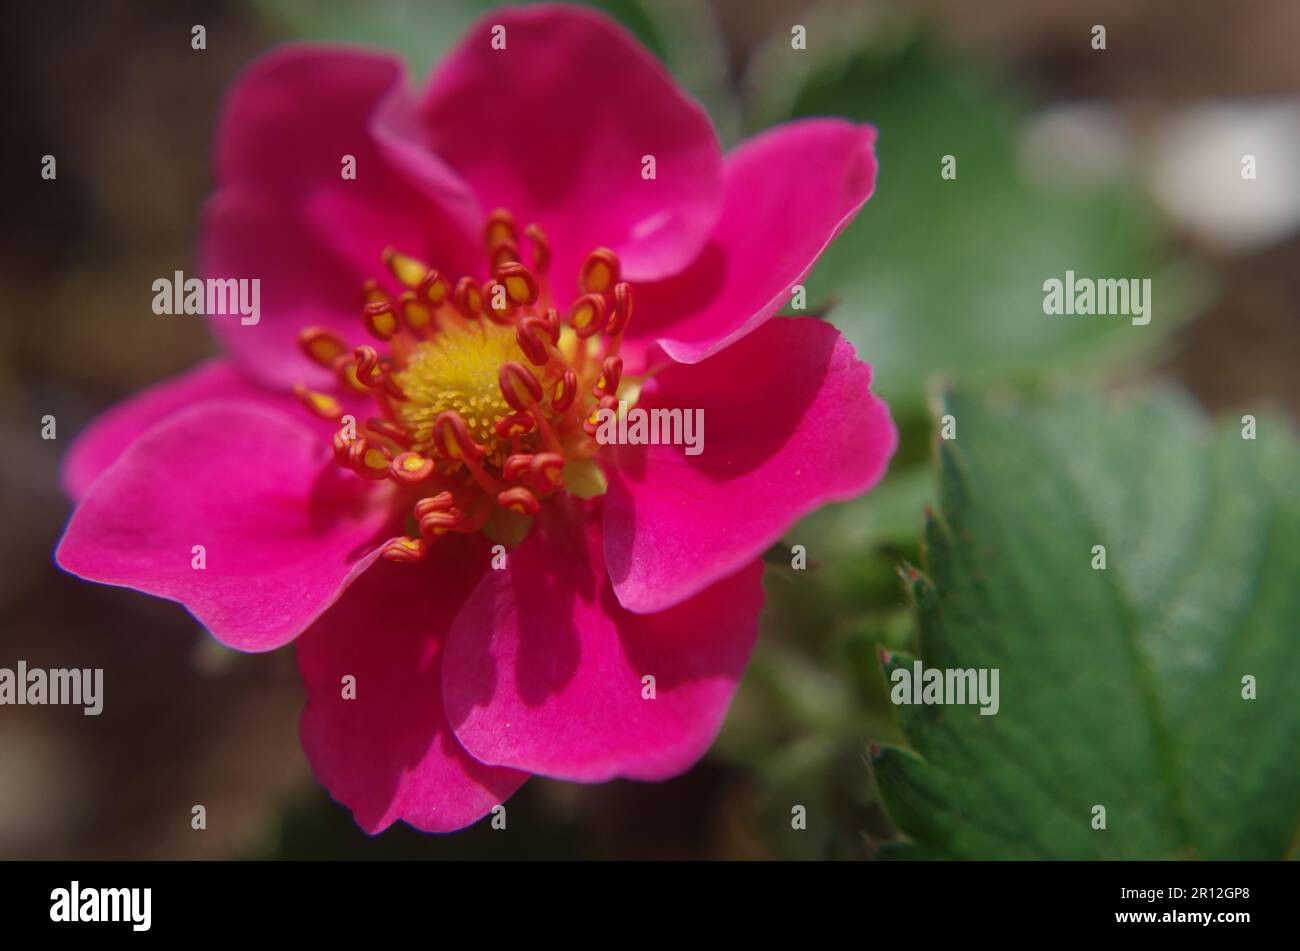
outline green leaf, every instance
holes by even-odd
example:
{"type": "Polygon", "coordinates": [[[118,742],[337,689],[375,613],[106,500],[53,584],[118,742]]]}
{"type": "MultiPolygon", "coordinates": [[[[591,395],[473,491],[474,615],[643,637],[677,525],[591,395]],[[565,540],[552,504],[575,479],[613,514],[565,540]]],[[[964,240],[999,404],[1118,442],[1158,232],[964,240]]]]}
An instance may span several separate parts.
{"type": "Polygon", "coordinates": [[[1020,142],[1029,112],[1021,97],[1006,83],[907,33],[900,39],[874,22],[861,26],[851,23],[809,25],[809,51],[791,51],[788,35],[779,35],[751,69],[749,127],[757,129],[791,117],[837,114],[877,126],[880,169],[875,195],[825,254],[806,283],[809,310],[833,301],[829,316],[876,369],[874,385],[898,414],[923,413],[928,380],[936,375],[955,383],[1030,382],[1061,370],[1112,369],[1116,360],[1149,348],[1177,323],[1191,294],[1184,272],[1177,283],[1158,253],[1159,234],[1134,188],[1115,184],[1093,187],[1056,183],[1052,168],[1026,174],[1020,142]],[[1148,326],[1135,326],[1125,317],[1045,316],[1043,282],[1071,270],[1083,278],[1152,278],[1153,316],[1148,326]],[[941,179],[941,162],[946,154],[956,157],[956,180],[941,179]]]}
{"type": "MultiPolygon", "coordinates": [[[[1193,409],[1174,397],[1146,397],[1114,409],[1077,393],[1043,408],[991,408],[963,394],[948,396],[940,411],[956,417],[958,438],[939,444],[939,514],[927,518],[923,572],[911,572],[907,585],[918,615],[921,660],[926,668],[998,668],[1001,706],[992,716],[971,705],[898,705],[910,749],[886,749],[875,765],[878,781],[894,818],[910,841],[896,850],[906,857],[1003,858],[1293,858],[1300,838],[1300,584],[1300,453],[1285,422],[1260,418],[1258,439],[1246,440],[1235,420],[1210,432],[1193,409]],[[1105,545],[1106,569],[1093,569],[1094,545],[1105,545]],[[1257,679],[1257,699],[1243,698],[1243,677],[1257,679]],[[1092,828],[1094,806],[1106,808],[1106,829],[1092,828]]],[[[913,659],[895,655],[885,666],[888,677],[913,659]]]]}

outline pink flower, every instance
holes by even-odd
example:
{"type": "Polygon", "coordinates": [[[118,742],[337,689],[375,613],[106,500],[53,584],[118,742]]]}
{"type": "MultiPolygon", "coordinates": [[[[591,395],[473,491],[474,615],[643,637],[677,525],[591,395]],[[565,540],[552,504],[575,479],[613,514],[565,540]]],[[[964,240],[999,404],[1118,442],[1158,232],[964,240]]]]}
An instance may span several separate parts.
{"type": "Polygon", "coordinates": [[[65,487],[78,502],[56,556],[69,573],[179,601],[225,645],[258,652],[295,642],[308,697],[300,734],[316,776],[370,833],[401,819],[426,831],[456,830],[482,817],[533,773],[582,782],[668,778],[690,767],[712,743],[757,635],[763,551],[816,505],[861,494],[881,477],[897,439],[885,405],[869,391],[870,369],[828,323],[772,317],[824,248],[870,196],[876,172],[873,129],[830,118],[788,123],[723,154],[706,115],[622,29],[586,10],[543,6],[495,13],[475,26],[416,98],[395,59],[349,48],[285,47],[253,63],[230,92],[217,138],[216,190],[202,214],[201,265],[206,277],[260,279],[262,320],[208,317],[227,355],[108,411],[79,440],[65,463],[65,487]],[[598,411],[624,400],[641,409],[703,410],[707,438],[699,456],[672,445],[605,445],[591,437],[598,411]]]}

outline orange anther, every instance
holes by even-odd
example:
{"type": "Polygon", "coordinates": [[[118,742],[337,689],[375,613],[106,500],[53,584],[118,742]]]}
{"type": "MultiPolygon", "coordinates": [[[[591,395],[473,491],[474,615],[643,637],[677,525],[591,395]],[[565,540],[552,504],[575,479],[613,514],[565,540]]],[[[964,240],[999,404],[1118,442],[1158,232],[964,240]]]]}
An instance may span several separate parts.
{"type": "Polygon", "coordinates": [[[402,294],[398,301],[403,322],[417,333],[422,332],[432,324],[432,312],[429,305],[425,303],[411,290],[402,294]]]}
{"type": "Polygon", "coordinates": [[[546,323],[542,318],[534,316],[525,316],[516,327],[516,340],[520,349],[531,364],[540,367],[545,366],[549,360],[549,353],[543,339],[549,336],[549,330],[546,323]]]}
{"type": "Polygon", "coordinates": [[[619,282],[614,286],[613,293],[614,304],[611,317],[605,329],[606,333],[611,336],[616,336],[623,333],[632,315],[633,305],[633,299],[631,285],[626,282],[619,282]]]}
{"type": "Polygon", "coordinates": [[[389,468],[389,473],[395,481],[407,485],[412,485],[423,481],[431,476],[434,471],[434,463],[432,459],[427,458],[416,452],[409,451],[400,454],[391,461],[389,468]]]}
{"type": "Polygon", "coordinates": [[[358,381],[367,387],[375,388],[381,385],[385,376],[384,367],[376,350],[368,345],[362,345],[355,348],[353,352],[355,363],[355,374],[358,381]]]}
{"type": "Polygon", "coordinates": [[[478,284],[472,277],[464,276],[457,282],[453,297],[454,306],[467,319],[478,319],[482,314],[482,294],[478,284]]]}
{"type": "Polygon", "coordinates": [[[555,385],[551,402],[552,408],[558,412],[566,412],[573,403],[577,393],[578,385],[578,379],[575,370],[566,368],[555,385]]]}
{"type": "Polygon", "coordinates": [[[339,420],[343,414],[342,406],[336,398],[330,395],[307,389],[303,383],[297,383],[293,389],[295,394],[309,411],[324,419],[331,420],[339,420]]]}
{"type": "Polygon", "coordinates": [[[331,368],[338,357],[348,351],[346,340],[339,334],[331,329],[320,327],[308,327],[299,334],[298,341],[301,349],[309,359],[321,366],[331,368]]]}
{"type": "Polygon", "coordinates": [[[398,252],[393,247],[388,247],[382,253],[383,261],[397,280],[407,287],[413,289],[418,288],[431,269],[424,263],[416,259],[398,252]]]}
{"type": "Polygon", "coordinates": [[[518,242],[518,231],[515,218],[507,209],[497,208],[488,215],[484,238],[486,246],[490,249],[494,248],[503,241],[518,242]]]}
{"type": "Polygon", "coordinates": [[[399,331],[398,317],[390,300],[386,299],[366,304],[363,309],[363,320],[368,331],[379,340],[388,341],[399,331]]]}
{"type": "Polygon", "coordinates": [[[609,248],[599,247],[589,253],[581,267],[579,285],[580,289],[584,292],[604,294],[620,279],[620,263],[618,257],[609,248]]]}
{"type": "Polygon", "coordinates": [[[518,453],[507,457],[502,469],[503,477],[508,481],[518,481],[526,477],[530,474],[535,456],[528,453],[518,453]]]}
{"type": "Polygon", "coordinates": [[[399,536],[386,541],[381,551],[381,555],[384,559],[398,563],[413,563],[421,561],[427,554],[427,544],[424,539],[399,536]]]}
{"type": "Polygon", "coordinates": [[[536,405],[542,399],[543,393],[542,387],[532,372],[522,364],[516,361],[509,361],[502,364],[498,373],[499,386],[506,401],[513,409],[523,412],[536,405]]]}
{"type": "Polygon", "coordinates": [[[435,420],[433,427],[433,438],[435,447],[441,455],[450,460],[463,460],[476,461],[484,455],[486,450],[474,441],[463,418],[453,410],[443,411],[435,420]]]}
{"type": "Polygon", "coordinates": [[[603,361],[600,375],[593,389],[593,395],[598,398],[608,394],[616,394],[621,380],[623,362],[620,356],[610,356],[603,361]]]}
{"type": "Polygon", "coordinates": [[[509,323],[516,306],[511,300],[504,284],[494,280],[489,280],[484,286],[482,290],[484,302],[484,314],[498,325],[505,325],[509,323]]]}
{"type": "Polygon", "coordinates": [[[529,269],[516,261],[501,264],[496,270],[496,280],[505,287],[506,293],[512,303],[521,306],[531,305],[538,299],[539,289],[537,280],[529,269]]]}
{"type": "Polygon", "coordinates": [[[362,436],[351,443],[349,451],[349,464],[353,471],[366,478],[377,481],[388,478],[391,454],[386,448],[370,443],[362,436]]]}
{"type": "Polygon", "coordinates": [[[536,423],[531,414],[526,412],[518,412],[499,420],[495,427],[496,434],[503,439],[508,439],[528,433],[535,427],[536,423]]]}
{"type": "Polygon", "coordinates": [[[569,316],[569,323],[580,338],[585,338],[599,332],[605,321],[606,313],[606,306],[604,298],[600,295],[595,293],[588,293],[578,298],[574,303],[569,316]]]}
{"type": "Polygon", "coordinates": [[[417,293],[421,300],[426,301],[436,307],[446,302],[452,293],[452,289],[447,279],[437,269],[430,269],[423,279],[417,289],[417,293]]]}
{"type": "Polygon", "coordinates": [[[532,460],[531,471],[534,485],[540,492],[549,493],[560,487],[562,473],[565,463],[564,457],[557,453],[543,452],[535,455],[532,460]]]}
{"type": "Polygon", "coordinates": [[[336,358],[333,368],[338,379],[345,388],[356,393],[369,393],[369,387],[359,379],[357,360],[352,354],[344,353],[336,358]]]}
{"type": "Polygon", "coordinates": [[[530,516],[537,514],[540,508],[540,504],[536,496],[529,490],[521,486],[514,486],[499,493],[497,497],[498,504],[507,509],[518,514],[530,516]]]}

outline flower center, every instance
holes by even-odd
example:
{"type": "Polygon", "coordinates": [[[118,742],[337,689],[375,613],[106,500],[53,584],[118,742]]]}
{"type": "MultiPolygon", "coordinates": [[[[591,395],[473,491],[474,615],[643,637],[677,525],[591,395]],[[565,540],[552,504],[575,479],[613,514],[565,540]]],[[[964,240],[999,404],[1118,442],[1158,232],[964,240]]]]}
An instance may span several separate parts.
{"type": "Polygon", "coordinates": [[[384,558],[410,563],[426,557],[428,546],[449,532],[479,532],[512,545],[523,539],[542,504],[564,491],[586,499],[606,490],[594,433],[598,410],[616,406],[623,381],[619,347],[632,310],[632,286],[620,280],[619,258],[602,247],[589,253],[579,273],[579,295],[562,322],[552,302],[547,276],[551,246],[536,224],[524,229],[532,266],[523,264],[520,232],[508,211],[496,210],[488,218],[484,235],[491,275],[484,285],[466,275],[453,284],[440,271],[390,248],[382,256],[398,288],[395,295],[371,280],[363,290],[363,323],[385,352],[370,345],[351,346],[335,330],[313,327],[300,333],[300,345],[309,358],[334,371],[344,390],[373,396],[378,414],[360,425],[337,398],[298,385],[294,390],[311,413],[341,423],[332,443],[336,462],[365,478],[395,482],[411,509],[412,532],[384,544],[384,558]]]}
{"type": "Polygon", "coordinates": [[[462,417],[473,440],[485,447],[488,456],[500,465],[500,454],[509,444],[496,431],[497,425],[513,412],[502,393],[499,381],[499,368],[506,363],[523,361],[524,356],[511,329],[481,322],[463,326],[450,325],[433,341],[421,341],[415,347],[403,369],[394,374],[394,382],[407,398],[395,406],[398,418],[412,437],[412,450],[428,452],[433,446],[435,422],[443,412],[454,411],[462,417]]]}

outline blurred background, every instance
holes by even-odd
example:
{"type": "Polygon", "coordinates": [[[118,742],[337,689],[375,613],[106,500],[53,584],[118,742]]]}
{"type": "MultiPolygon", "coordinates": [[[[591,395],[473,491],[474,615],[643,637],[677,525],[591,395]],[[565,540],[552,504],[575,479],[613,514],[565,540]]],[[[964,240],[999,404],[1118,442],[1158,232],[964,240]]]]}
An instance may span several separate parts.
{"type": "Polygon", "coordinates": [[[902,2],[614,0],[596,4],[626,24],[710,110],[725,144],[796,115],[841,114],[878,125],[881,169],[876,195],[808,280],[810,310],[833,303],[829,315],[871,363],[903,435],[889,478],[866,499],[816,515],[786,537],[809,548],[812,571],[792,572],[787,554],[773,553],[761,643],[716,747],[691,773],[668,783],[583,786],[533,779],[511,800],[508,836],[483,828],[439,838],[396,827],[372,841],[313,781],[296,737],[303,698],[291,651],[243,657],[218,646],[176,605],[63,577],[49,559],[69,510],[56,479],[61,454],[93,415],[137,389],[187,369],[215,349],[200,322],[150,320],[151,280],[176,269],[192,272],[195,211],[211,187],[209,157],[217,106],[236,69],[272,44],[296,37],[393,47],[420,76],[490,3],[469,0],[137,2],[27,4],[7,14],[0,49],[7,93],[1,161],[8,190],[0,233],[0,432],[10,449],[0,480],[5,529],[0,535],[0,665],[105,667],[107,706],[97,719],[69,707],[0,707],[0,858],[325,857],[864,858],[893,833],[864,759],[871,742],[898,737],[874,650],[908,645],[914,627],[895,568],[917,558],[921,512],[932,496],[930,395],[937,380],[958,380],[980,390],[1046,391],[1074,379],[1102,389],[1162,380],[1186,389],[1210,412],[1280,412],[1295,422],[1300,391],[1300,5],[1292,0],[1009,0],[902,2]],[[1080,274],[1153,278],[1154,321],[1041,320],[1042,282],[1064,259],[1080,274]],[[981,188],[950,189],[937,172],[945,153],[981,188]],[[803,833],[790,829],[793,803],[817,817],[803,833]],[[39,180],[40,157],[58,156],[57,184],[39,180]],[[1236,175],[1243,154],[1259,155],[1258,180],[1236,175]],[[207,806],[208,830],[190,830],[192,804],[207,806]],[[40,439],[42,415],[58,417],[58,440],[40,439]],[[190,49],[191,25],[207,27],[207,50],[190,49]],[[793,25],[807,27],[807,50],[790,49],[793,25]],[[1106,50],[1091,47],[1093,25],[1107,27],[1106,50]]]}

